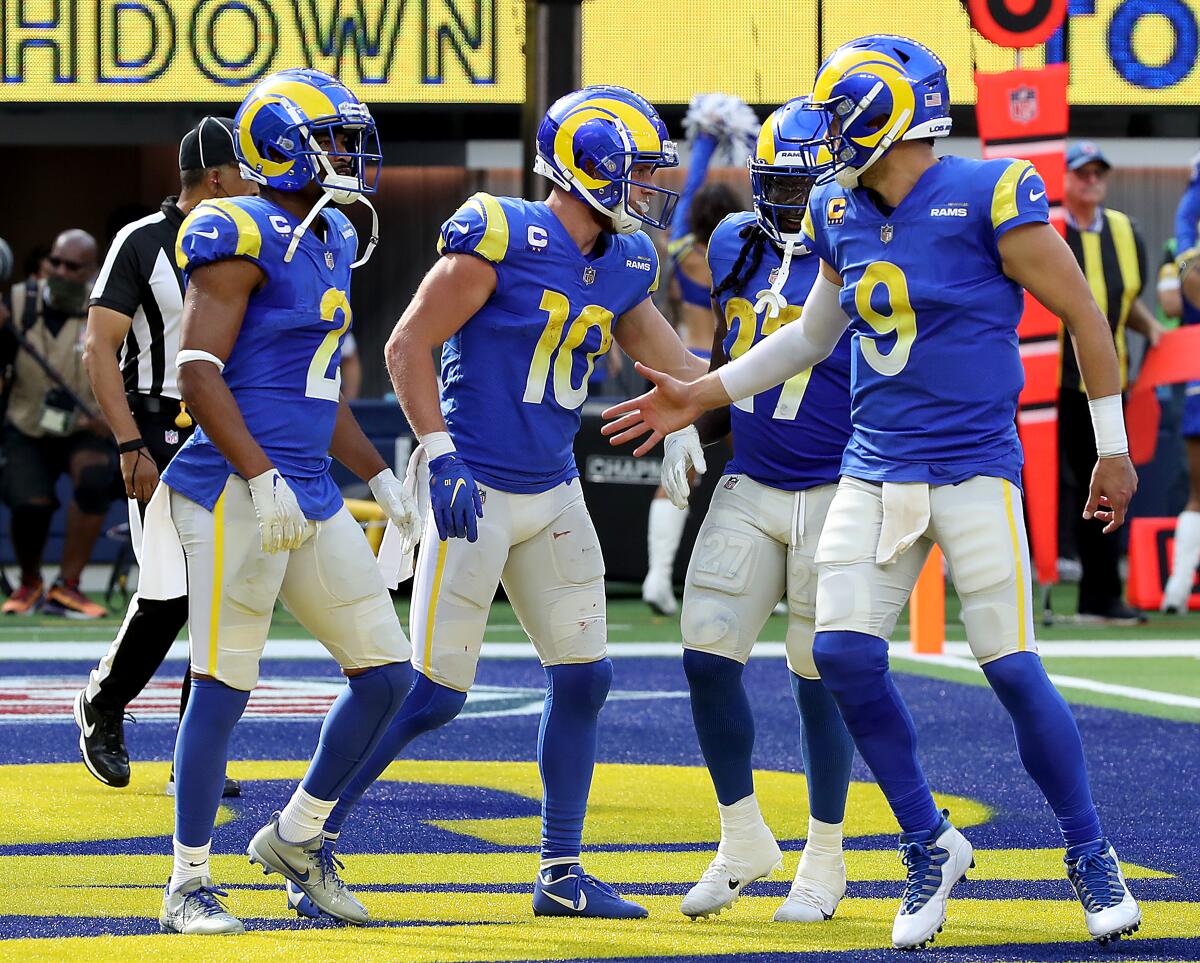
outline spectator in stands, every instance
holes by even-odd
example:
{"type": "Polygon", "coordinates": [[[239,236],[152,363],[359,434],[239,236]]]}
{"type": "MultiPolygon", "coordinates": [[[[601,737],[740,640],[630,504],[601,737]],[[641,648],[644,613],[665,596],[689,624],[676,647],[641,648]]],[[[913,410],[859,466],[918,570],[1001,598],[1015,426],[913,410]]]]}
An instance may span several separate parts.
{"type": "MultiPolygon", "coordinates": [[[[1127,387],[1127,363],[1126,326],[1144,335],[1153,347],[1164,332],[1162,326],[1138,299],[1147,278],[1146,248],[1138,230],[1128,215],[1104,206],[1111,164],[1095,144],[1080,141],[1067,150],[1064,189],[1067,240],[1111,326],[1121,368],[1122,390],[1127,387]]],[[[1078,619],[1084,623],[1133,625],[1146,620],[1144,615],[1124,603],[1118,566],[1122,546],[1117,534],[1103,535],[1101,522],[1074,518],[1076,545],[1081,565],[1078,619]]],[[[1070,338],[1063,338],[1058,416],[1058,436],[1061,457],[1076,486],[1085,492],[1095,463],[1095,441],[1087,398],[1070,338]]]]}
{"type": "Polygon", "coordinates": [[[88,297],[97,269],[97,245],[87,232],[75,228],[58,235],[47,258],[50,273],[42,280],[29,279],[12,289],[12,317],[0,340],[0,362],[12,365],[4,438],[3,498],[12,510],[11,539],[21,571],[21,584],[2,607],[5,614],[27,614],[40,606],[44,612],[82,619],[100,618],[108,612],[80,592],[79,583],[116,490],[116,453],[105,421],[79,405],[97,411],[82,359],[88,297]],[[69,474],[73,488],[59,576],[48,591],[44,587],[40,565],[56,503],[55,486],[61,475],[69,474]],[[19,345],[17,330],[26,344],[19,345]]]}

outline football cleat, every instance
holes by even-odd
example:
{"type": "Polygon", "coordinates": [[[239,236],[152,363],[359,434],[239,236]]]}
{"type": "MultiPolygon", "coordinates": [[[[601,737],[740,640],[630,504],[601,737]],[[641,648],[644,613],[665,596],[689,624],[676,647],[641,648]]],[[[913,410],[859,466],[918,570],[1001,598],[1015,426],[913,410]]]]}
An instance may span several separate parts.
{"type": "Polygon", "coordinates": [[[32,585],[21,584],[4,603],[2,609],[3,614],[10,615],[31,615],[43,600],[44,594],[44,584],[40,579],[36,584],[32,585]]]}
{"type": "Polygon", "coordinates": [[[312,919],[319,918],[322,914],[320,909],[307,895],[303,890],[289,879],[285,881],[285,885],[288,907],[301,917],[312,919]]]}
{"type": "Polygon", "coordinates": [[[773,920],[779,922],[820,922],[831,919],[846,891],[846,870],[844,858],[840,854],[836,857],[810,857],[806,850],[802,857],[786,901],[775,912],[773,920]]]}
{"type": "Polygon", "coordinates": [[[646,577],[642,584],[642,598],[657,615],[670,616],[676,614],[678,610],[678,605],[669,574],[665,578],[652,570],[646,577]]]}
{"type": "Polygon", "coordinates": [[[58,578],[48,591],[40,607],[42,613],[77,620],[93,620],[103,618],[110,614],[106,608],[87,597],[79,588],[77,583],[69,584],[58,578]]]}
{"type": "MultiPolygon", "coordinates": [[[[227,776],[225,779],[222,792],[222,798],[237,798],[241,796],[241,789],[240,784],[237,780],[227,776]]],[[[164,791],[165,795],[173,798],[176,794],[176,785],[173,767],[168,780],[165,786],[164,791]]]]}
{"type": "Polygon", "coordinates": [[[77,694],[74,702],[73,715],[80,732],[79,747],[82,759],[89,772],[104,784],[118,788],[128,786],[130,779],[130,769],[128,753],[124,742],[123,729],[124,714],[122,710],[108,711],[98,709],[87,701],[85,688],[77,694]]]}
{"type": "Polygon", "coordinates": [[[246,851],[251,863],[263,866],[264,874],[279,873],[295,884],[320,912],[352,924],[362,925],[368,921],[369,915],[365,907],[351,894],[337,872],[343,865],[333,854],[332,848],[325,843],[323,833],[307,841],[292,843],[283,840],[278,834],[278,822],[280,814],[276,812],[269,823],[256,833],[246,851]]]}
{"type": "Polygon", "coordinates": [[[974,866],[972,845],[944,818],[932,832],[901,834],[899,851],[907,870],[907,879],[899,911],[894,922],[892,938],[894,948],[901,949],[922,948],[932,943],[945,922],[949,894],[953,886],[965,877],[966,870],[974,866]]]}
{"type": "Polygon", "coordinates": [[[533,896],[534,916],[565,916],[614,919],[638,919],[648,916],[648,911],[643,907],[620,896],[613,887],[586,873],[579,864],[570,867],[567,873],[553,880],[549,869],[539,872],[535,884],[533,896]]]}
{"type": "Polygon", "coordinates": [[[771,874],[782,866],[782,854],[772,834],[767,830],[750,840],[722,840],[717,854],[699,880],[685,896],[681,904],[681,913],[694,919],[720,914],[723,910],[737,901],[746,886],[771,874]]]}
{"type": "Polygon", "coordinates": [[[1092,939],[1103,945],[1135,932],[1139,927],[1141,919],[1140,908],[1127,887],[1114,849],[1105,840],[1101,850],[1081,855],[1077,858],[1065,857],[1068,877],[1084,909],[1086,924],[1092,939]]]}
{"type": "Polygon", "coordinates": [[[171,892],[169,880],[165,889],[159,918],[160,930],[165,933],[178,933],[188,935],[222,935],[239,934],[245,931],[242,922],[227,911],[219,899],[229,894],[213,887],[211,877],[201,877],[186,882],[176,892],[171,892]]]}

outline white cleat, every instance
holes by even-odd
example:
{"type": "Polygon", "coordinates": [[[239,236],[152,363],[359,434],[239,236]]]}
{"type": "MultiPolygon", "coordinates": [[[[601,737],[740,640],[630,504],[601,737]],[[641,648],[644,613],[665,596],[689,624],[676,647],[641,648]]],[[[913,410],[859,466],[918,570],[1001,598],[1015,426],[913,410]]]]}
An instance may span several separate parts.
{"type": "Polygon", "coordinates": [[[899,911],[894,922],[892,937],[893,947],[900,949],[918,949],[931,944],[943,927],[947,914],[947,902],[951,890],[956,883],[964,879],[966,870],[973,867],[973,848],[966,838],[944,818],[938,828],[928,833],[902,834],[900,846],[901,857],[907,868],[907,880],[899,911]]]}
{"type": "Polygon", "coordinates": [[[169,880],[165,890],[159,920],[161,931],[165,933],[177,933],[189,935],[227,935],[244,933],[243,923],[225,909],[219,898],[228,894],[213,887],[211,877],[202,877],[187,881],[176,892],[171,892],[169,880]]]}
{"type": "Polygon", "coordinates": [[[806,852],[802,858],[787,898],[774,914],[773,920],[777,922],[797,922],[801,923],[822,922],[831,919],[846,891],[846,871],[844,857],[809,857],[806,852]]]}
{"type": "Polygon", "coordinates": [[[737,901],[745,887],[756,880],[766,877],[782,866],[782,854],[772,834],[768,830],[752,840],[722,841],[717,854],[699,880],[684,897],[681,906],[681,913],[694,919],[716,915],[737,901]]]}
{"type": "Polygon", "coordinates": [[[1114,849],[1109,844],[1105,850],[1084,855],[1076,859],[1065,858],[1068,877],[1084,909],[1086,924],[1091,938],[1103,945],[1135,932],[1140,927],[1141,915],[1139,906],[1127,887],[1114,849]]]}
{"type": "Polygon", "coordinates": [[[663,576],[651,571],[646,577],[642,585],[642,598],[658,615],[669,616],[676,614],[678,610],[678,605],[669,575],[663,576]]]}
{"type": "Polygon", "coordinates": [[[1190,583],[1186,584],[1169,579],[1164,588],[1162,600],[1160,606],[1160,611],[1164,613],[1175,614],[1187,613],[1189,600],[1192,587],[1190,583]]]}

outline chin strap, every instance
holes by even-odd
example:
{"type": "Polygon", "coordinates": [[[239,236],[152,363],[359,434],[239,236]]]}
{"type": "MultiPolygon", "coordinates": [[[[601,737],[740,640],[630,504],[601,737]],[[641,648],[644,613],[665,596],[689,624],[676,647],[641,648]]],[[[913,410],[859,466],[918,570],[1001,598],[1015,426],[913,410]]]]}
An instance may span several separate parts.
{"type": "MultiPolygon", "coordinates": [[[[346,175],[340,175],[335,172],[323,150],[319,155],[319,159],[326,172],[320,183],[323,190],[322,197],[315,203],[306,216],[293,232],[292,237],[284,256],[284,263],[290,263],[302,237],[325,205],[332,201],[340,205],[364,203],[371,212],[372,218],[371,234],[361,257],[351,264],[351,270],[364,265],[370,258],[379,241],[379,219],[377,211],[367,198],[358,191],[359,179],[346,175]]],[[[310,136],[314,149],[318,149],[310,136]]]]}
{"type": "Polygon", "coordinates": [[[770,288],[759,292],[753,309],[756,314],[765,309],[767,318],[776,318],[788,305],[788,300],[782,295],[782,290],[788,278],[791,259],[796,248],[800,246],[798,241],[794,239],[788,239],[785,244],[782,262],[775,279],[770,288]]]}

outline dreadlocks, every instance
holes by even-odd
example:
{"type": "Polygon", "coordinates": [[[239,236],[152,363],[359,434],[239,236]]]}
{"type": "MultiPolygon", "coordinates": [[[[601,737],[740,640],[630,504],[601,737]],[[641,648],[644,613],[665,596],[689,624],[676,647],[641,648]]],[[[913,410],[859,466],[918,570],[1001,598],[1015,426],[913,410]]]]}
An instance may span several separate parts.
{"type": "Polygon", "coordinates": [[[748,281],[758,269],[761,263],[768,238],[757,222],[752,222],[739,231],[739,237],[743,239],[743,244],[730,272],[712,292],[713,299],[730,290],[739,295],[748,281]]]}

